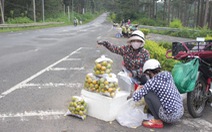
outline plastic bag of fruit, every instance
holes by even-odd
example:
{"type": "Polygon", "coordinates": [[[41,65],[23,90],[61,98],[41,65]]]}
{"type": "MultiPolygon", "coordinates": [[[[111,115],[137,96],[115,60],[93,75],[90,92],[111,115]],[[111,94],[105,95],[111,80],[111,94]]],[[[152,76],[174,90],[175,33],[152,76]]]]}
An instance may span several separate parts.
{"type": "Polygon", "coordinates": [[[83,98],[79,96],[72,96],[72,99],[68,107],[68,110],[66,114],[64,115],[67,116],[69,115],[77,117],[84,120],[85,118],[86,120],[87,110],[87,104],[83,98]]]}
{"type": "Polygon", "coordinates": [[[103,55],[101,57],[95,60],[95,65],[93,71],[94,69],[94,74],[97,75],[99,75],[108,74],[112,72],[112,65],[113,61],[109,58],[108,58],[103,55]]]}
{"type": "Polygon", "coordinates": [[[103,95],[105,95],[113,98],[115,96],[118,89],[118,80],[115,74],[113,73],[109,73],[111,74],[105,74],[100,78],[99,83],[100,93],[103,95]]]}
{"type": "Polygon", "coordinates": [[[96,76],[92,73],[88,73],[85,78],[84,89],[88,91],[95,92],[99,93],[100,92],[99,85],[99,80],[100,78],[96,76]]]}

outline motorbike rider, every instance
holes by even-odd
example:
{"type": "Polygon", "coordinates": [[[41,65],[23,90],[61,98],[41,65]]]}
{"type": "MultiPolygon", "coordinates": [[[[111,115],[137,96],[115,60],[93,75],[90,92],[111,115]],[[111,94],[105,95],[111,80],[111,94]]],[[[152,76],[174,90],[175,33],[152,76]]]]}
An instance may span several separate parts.
{"type": "Polygon", "coordinates": [[[143,66],[144,64],[150,57],[149,51],[144,48],[145,40],[144,33],[139,30],[137,30],[133,32],[131,36],[128,40],[127,43],[129,44],[125,45],[119,46],[113,44],[108,41],[97,41],[98,46],[99,45],[102,45],[108,49],[110,51],[123,57],[123,66],[127,71],[130,78],[131,76],[132,81],[140,84],[144,84],[147,80],[146,76],[143,73],[143,66]]]}
{"type": "Polygon", "coordinates": [[[161,71],[161,66],[158,60],[154,59],[150,59],[145,62],[145,63],[143,67],[143,72],[147,75],[148,75],[150,79],[143,85],[138,86],[137,90],[133,93],[133,97],[134,101],[139,101],[143,96],[148,107],[154,117],[155,118],[147,121],[143,121],[142,124],[144,127],[155,128],[163,128],[163,122],[170,123],[176,122],[177,121],[182,117],[184,112],[183,103],[182,97],[181,97],[179,92],[174,83],[173,78],[170,72],[166,71],[161,71]]]}

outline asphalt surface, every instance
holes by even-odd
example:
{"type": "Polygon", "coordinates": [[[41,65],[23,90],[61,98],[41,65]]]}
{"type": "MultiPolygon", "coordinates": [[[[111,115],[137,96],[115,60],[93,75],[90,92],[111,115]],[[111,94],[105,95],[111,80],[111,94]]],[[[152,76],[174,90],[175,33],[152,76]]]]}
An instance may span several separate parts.
{"type": "MultiPolygon", "coordinates": [[[[84,120],[79,119],[71,116],[64,116],[68,109],[67,108],[72,96],[80,96],[86,74],[93,72],[94,64],[95,60],[103,54],[110,58],[114,61],[112,68],[113,68],[113,73],[117,74],[120,71],[122,58],[108,51],[102,47],[97,47],[96,42],[98,40],[108,40],[119,45],[126,44],[127,38],[116,38],[117,29],[112,27],[111,23],[106,22],[106,14],[103,14],[91,23],[84,25],[80,25],[76,27],[70,26],[29,31],[5,33],[0,33],[0,118],[0,131],[5,132],[85,132],[135,132],[140,131],[147,132],[151,131],[162,132],[166,131],[181,132],[208,132],[212,130],[212,122],[211,107],[207,106],[205,110],[204,115],[200,118],[195,119],[190,116],[186,110],[184,115],[180,122],[173,124],[165,124],[164,129],[153,129],[145,128],[141,126],[135,129],[122,126],[115,120],[111,122],[107,122],[89,116],[84,120]]],[[[178,39],[184,41],[184,39],[180,38],[150,34],[149,39],[157,41],[164,40],[170,41],[178,39]]]]}

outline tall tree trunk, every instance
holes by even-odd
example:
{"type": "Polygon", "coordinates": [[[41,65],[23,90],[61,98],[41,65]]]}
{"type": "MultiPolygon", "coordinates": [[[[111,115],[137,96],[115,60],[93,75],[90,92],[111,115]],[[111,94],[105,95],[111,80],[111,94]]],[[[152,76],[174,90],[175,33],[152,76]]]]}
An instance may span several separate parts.
{"type": "Polygon", "coordinates": [[[199,19],[200,23],[200,27],[203,27],[204,23],[204,12],[205,14],[204,9],[204,0],[201,0],[201,6],[200,17],[200,21],[199,19]]]}
{"type": "Polygon", "coordinates": [[[170,20],[170,7],[171,3],[170,5],[170,0],[168,0],[168,13],[167,17],[168,17],[167,23],[169,26],[170,20]]]}
{"type": "Polygon", "coordinates": [[[5,23],[4,16],[4,0],[0,0],[0,8],[2,21],[3,25],[5,23]]]}
{"type": "Polygon", "coordinates": [[[200,26],[200,19],[201,21],[200,16],[200,0],[198,0],[197,5],[197,22],[196,26],[200,26]]]}
{"type": "Polygon", "coordinates": [[[35,0],[33,0],[33,14],[34,22],[36,22],[36,11],[35,0]]]}
{"type": "Polygon", "coordinates": [[[189,5],[187,1],[186,3],[186,0],[184,2],[184,16],[183,20],[185,20],[183,22],[185,26],[188,26],[189,14],[188,15],[189,11],[189,5]]]}
{"type": "Polygon", "coordinates": [[[209,12],[208,19],[209,17],[208,24],[209,29],[211,29],[212,31],[212,2],[208,3],[210,4],[209,8],[209,12]]]}
{"type": "Polygon", "coordinates": [[[181,19],[184,26],[186,26],[186,22],[187,16],[186,18],[187,14],[187,6],[188,6],[186,1],[184,0],[183,0],[181,4],[182,4],[182,9],[181,16],[182,14],[182,19],[181,19]]]}
{"type": "Polygon", "coordinates": [[[155,0],[152,0],[152,4],[151,17],[152,19],[155,18],[155,0]]]}
{"type": "Polygon", "coordinates": [[[184,13],[184,9],[183,0],[180,2],[180,17],[179,17],[181,21],[183,24],[184,26],[184,16],[183,18],[185,11],[184,13]]]}
{"type": "Polygon", "coordinates": [[[164,6],[163,13],[164,11],[163,16],[163,20],[166,21],[166,14],[167,2],[168,1],[164,0],[164,6]]]}
{"type": "Polygon", "coordinates": [[[193,20],[194,21],[193,26],[196,27],[197,25],[197,20],[196,22],[197,18],[197,0],[195,0],[194,3],[193,8],[194,6],[194,11],[193,9],[194,13],[193,20]]]}
{"type": "Polygon", "coordinates": [[[208,25],[207,24],[208,13],[209,7],[209,0],[206,0],[206,4],[205,13],[203,25],[204,26],[208,25]]]}

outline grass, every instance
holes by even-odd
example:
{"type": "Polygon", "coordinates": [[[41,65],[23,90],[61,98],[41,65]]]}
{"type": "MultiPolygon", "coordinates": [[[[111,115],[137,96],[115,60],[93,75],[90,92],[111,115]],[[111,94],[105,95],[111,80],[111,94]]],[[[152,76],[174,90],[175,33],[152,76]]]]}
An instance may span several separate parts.
{"type": "Polygon", "coordinates": [[[56,27],[67,26],[71,24],[65,24],[67,23],[61,24],[62,23],[58,24],[54,24],[42,25],[31,26],[25,27],[11,27],[5,28],[7,27],[1,28],[0,26],[0,32],[12,32],[23,31],[28,30],[43,29],[47,28],[56,27]]]}

